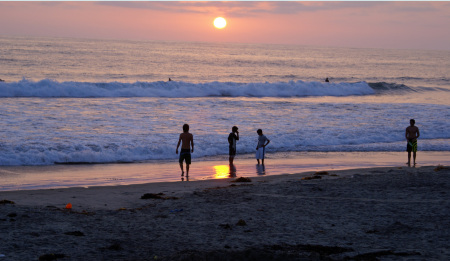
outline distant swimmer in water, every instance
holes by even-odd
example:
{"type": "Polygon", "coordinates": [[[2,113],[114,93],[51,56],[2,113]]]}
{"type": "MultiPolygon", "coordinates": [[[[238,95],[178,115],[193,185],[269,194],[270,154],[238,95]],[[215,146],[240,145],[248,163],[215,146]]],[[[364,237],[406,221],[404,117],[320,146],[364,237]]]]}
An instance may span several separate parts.
{"type": "Polygon", "coordinates": [[[419,130],[417,126],[415,126],[415,121],[416,120],[412,119],[410,120],[410,124],[411,125],[406,128],[405,137],[407,141],[407,145],[408,159],[407,165],[410,166],[411,154],[412,151],[413,153],[413,161],[414,165],[416,165],[416,161],[417,143],[417,139],[419,138],[420,134],[419,130]]]}
{"type": "Polygon", "coordinates": [[[193,154],[194,150],[194,147],[193,136],[189,131],[189,125],[184,123],[183,128],[183,133],[180,134],[179,139],[176,150],[176,154],[178,154],[178,149],[180,145],[182,142],[181,149],[179,158],[179,162],[182,173],[181,176],[184,176],[183,165],[183,161],[187,162],[186,163],[186,177],[190,176],[189,175],[189,167],[191,163],[191,151],[193,154]]]}
{"type": "Polygon", "coordinates": [[[170,77],[168,80],[168,81],[172,81],[170,77]]]}
{"type": "Polygon", "coordinates": [[[328,76],[325,80],[325,82],[329,82],[328,76]]]}

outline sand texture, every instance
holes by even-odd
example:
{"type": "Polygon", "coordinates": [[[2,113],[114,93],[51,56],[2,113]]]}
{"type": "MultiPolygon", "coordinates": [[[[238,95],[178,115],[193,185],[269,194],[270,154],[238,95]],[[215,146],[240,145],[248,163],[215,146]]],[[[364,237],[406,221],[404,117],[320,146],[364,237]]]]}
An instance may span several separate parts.
{"type": "Polygon", "coordinates": [[[230,182],[234,179],[187,182],[157,183],[127,186],[0,192],[0,261],[7,260],[450,260],[450,168],[428,166],[417,168],[377,168],[336,171],[314,174],[299,174],[251,178],[251,182],[230,182]],[[67,203],[72,203],[72,210],[63,209],[67,203]]]}

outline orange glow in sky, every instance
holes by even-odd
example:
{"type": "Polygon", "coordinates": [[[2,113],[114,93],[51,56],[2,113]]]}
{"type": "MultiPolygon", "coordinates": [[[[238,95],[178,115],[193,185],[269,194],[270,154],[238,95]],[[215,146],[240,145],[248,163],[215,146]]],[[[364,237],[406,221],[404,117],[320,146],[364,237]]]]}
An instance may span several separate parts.
{"type": "Polygon", "coordinates": [[[29,1],[0,1],[0,35],[9,36],[40,36],[112,39],[177,41],[287,44],[322,46],[338,46],[364,48],[405,48],[450,50],[450,34],[446,33],[450,24],[450,4],[445,1],[424,1],[412,2],[396,1],[338,2],[332,1],[322,2],[314,1],[304,2],[282,1],[227,1],[223,2],[209,1],[194,2],[190,1],[177,2],[173,1],[79,1],[57,1],[53,2],[29,1]],[[211,26],[212,19],[220,15],[224,17],[230,22],[224,31],[211,26]]]}

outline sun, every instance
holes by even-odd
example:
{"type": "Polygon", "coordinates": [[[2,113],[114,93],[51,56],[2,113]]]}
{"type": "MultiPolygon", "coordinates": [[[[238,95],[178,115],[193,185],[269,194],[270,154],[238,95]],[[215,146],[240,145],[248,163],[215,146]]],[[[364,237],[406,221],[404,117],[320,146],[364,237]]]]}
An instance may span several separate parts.
{"type": "Polygon", "coordinates": [[[226,20],[222,17],[218,17],[214,19],[214,25],[217,29],[221,29],[225,28],[227,24],[226,20]]]}

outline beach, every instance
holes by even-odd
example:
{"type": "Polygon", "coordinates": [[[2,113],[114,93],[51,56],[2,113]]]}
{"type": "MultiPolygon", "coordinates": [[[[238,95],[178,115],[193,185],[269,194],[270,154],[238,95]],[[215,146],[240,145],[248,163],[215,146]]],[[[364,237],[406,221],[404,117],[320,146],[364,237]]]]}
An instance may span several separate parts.
{"type": "Polygon", "coordinates": [[[293,174],[252,177],[248,179],[229,178],[186,182],[169,182],[115,186],[61,188],[57,189],[5,191],[0,192],[0,234],[2,241],[0,248],[0,260],[449,260],[450,225],[449,214],[450,168],[439,165],[416,167],[388,167],[322,171],[293,174]],[[70,202],[72,209],[65,209],[70,202]]]}
{"type": "Polygon", "coordinates": [[[0,47],[3,57],[0,91],[0,199],[0,260],[339,260],[449,260],[450,131],[449,51],[430,50],[330,47],[266,44],[229,44],[200,42],[113,40],[18,36],[0,36],[0,47]],[[176,147],[184,123],[189,124],[195,145],[189,179],[181,176],[176,147]],[[407,167],[405,131],[412,118],[420,130],[416,167],[407,167]],[[255,150],[259,128],[271,141],[267,148],[264,167],[256,165],[255,150]],[[233,125],[239,128],[235,166],[228,166],[229,143],[227,139],[233,125]]]}

